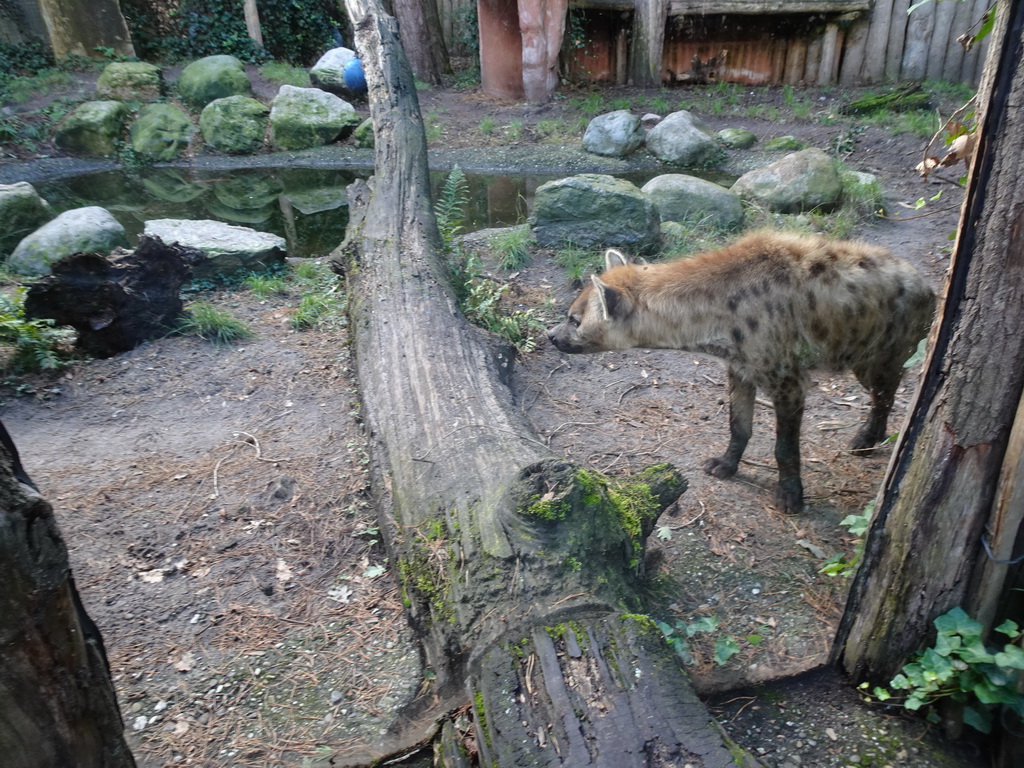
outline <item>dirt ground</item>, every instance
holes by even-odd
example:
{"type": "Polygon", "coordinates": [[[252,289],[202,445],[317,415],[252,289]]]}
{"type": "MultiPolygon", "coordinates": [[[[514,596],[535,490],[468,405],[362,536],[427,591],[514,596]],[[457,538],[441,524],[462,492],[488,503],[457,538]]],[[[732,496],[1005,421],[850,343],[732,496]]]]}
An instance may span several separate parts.
{"type": "MultiPolygon", "coordinates": [[[[402,706],[421,689],[420,662],[366,494],[368,462],[344,323],[295,332],[287,322],[301,298],[295,293],[262,299],[240,289],[207,297],[252,325],[256,338],[229,348],[179,336],[160,339],[113,359],[78,362],[56,376],[11,377],[2,384],[2,419],[18,445],[27,470],[56,509],[85,605],[104,635],[132,749],[140,766],[287,766],[364,764],[384,750],[402,706]]],[[[725,447],[728,428],[724,370],[718,362],[686,353],[642,351],[568,357],[542,341],[516,368],[512,386],[541,439],[576,463],[618,476],[667,460],[682,469],[691,485],[651,542],[651,615],[679,628],[710,617],[718,627],[692,638],[692,678],[732,736],[769,766],[973,766],[987,763],[971,743],[949,748],[926,723],[865,706],[834,672],[822,671],[849,584],[818,572],[825,558],[852,550],[852,536],[838,523],[873,499],[890,458],[891,446],[863,459],[845,448],[869,404],[853,376],[815,376],[804,422],[804,479],[809,505],[802,515],[786,516],[771,505],[775,473],[772,409],[758,406],[753,437],[738,476],[722,481],[700,472],[701,461],[725,447]],[[714,660],[716,643],[731,639],[739,650],[722,665],[714,660]]],[[[914,172],[922,140],[828,116],[848,94],[833,90],[801,92],[815,108],[805,120],[757,117],[755,106],[782,107],[784,94],[776,88],[741,92],[741,111],[701,114],[701,92],[672,90],[669,99],[688,99],[713,128],[746,127],[763,140],[788,133],[827,151],[843,140],[849,166],[878,175],[887,193],[887,217],[864,221],[851,232],[910,259],[940,290],[962,197],[954,169],[923,184],[914,172]],[[943,195],[916,211],[914,201],[943,195]]],[[[545,106],[500,104],[473,90],[436,89],[420,92],[422,111],[443,127],[430,145],[476,161],[499,149],[507,155],[541,140],[544,121],[580,122],[569,93],[545,106]],[[519,131],[480,131],[482,116],[519,131]]],[[[500,277],[510,282],[517,301],[554,321],[576,291],[548,252],[537,251],[528,267],[500,277]]],[[[900,392],[889,430],[898,431],[912,397],[918,370],[913,369],[900,392]]],[[[737,173],[775,158],[755,149],[730,155],[729,168],[737,173]]],[[[605,93],[630,99],[636,113],[666,97],[666,91],[605,93]]]]}

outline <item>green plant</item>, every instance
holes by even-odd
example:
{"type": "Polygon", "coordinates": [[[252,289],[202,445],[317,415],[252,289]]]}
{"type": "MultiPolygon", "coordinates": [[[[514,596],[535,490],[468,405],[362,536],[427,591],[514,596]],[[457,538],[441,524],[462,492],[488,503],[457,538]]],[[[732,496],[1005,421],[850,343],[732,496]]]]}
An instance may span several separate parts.
{"type": "Polygon", "coordinates": [[[666,114],[669,110],[669,103],[667,98],[662,97],[658,97],[651,100],[650,105],[652,111],[658,114],[666,114]]]}
{"type": "Polygon", "coordinates": [[[531,239],[531,232],[528,225],[523,225],[505,229],[491,237],[489,243],[498,256],[498,264],[503,269],[518,269],[526,265],[529,260],[529,246],[531,239]]]}
{"type": "Polygon", "coordinates": [[[501,307],[501,299],[507,292],[509,287],[478,275],[473,275],[468,282],[468,291],[462,307],[467,319],[474,324],[500,335],[514,345],[519,352],[526,353],[535,349],[537,336],[547,327],[533,309],[506,311],[501,307]]]}
{"type": "Polygon", "coordinates": [[[597,92],[593,92],[582,97],[578,97],[573,100],[572,105],[583,115],[589,117],[594,117],[604,112],[608,111],[605,105],[605,100],[603,95],[597,92]]]}
{"type": "Polygon", "coordinates": [[[26,319],[24,311],[26,288],[18,287],[11,296],[0,292],[0,343],[12,350],[7,366],[16,371],[34,371],[59,369],[66,362],[70,349],[69,344],[75,333],[69,328],[56,326],[53,320],[45,319],[26,319]]]}
{"type": "Polygon", "coordinates": [[[265,299],[274,294],[284,293],[287,285],[285,278],[282,276],[263,273],[251,273],[242,280],[242,285],[249,290],[257,297],[261,299],[265,299]]]}
{"type": "Polygon", "coordinates": [[[310,87],[311,82],[308,70],[282,61],[269,61],[260,66],[260,74],[267,80],[278,85],[286,84],[297,87],[310,87]]]}
{"type": "Polygon", "coordinates": [[[543,139],[557,139],[565,136],[568,132],[565,121],[561,119],[542,119],[537,122],[534,127],[534,133],[539,137],[543,139]]]}
{"type": "Polygon", "coordinates": [[[274,58],[305,66],[313,64],[326,48],[336,45],[335,36],[338,27],[348,27],[344,16],[336,4],[323,0],[260,0],[258,6],[264,47],[258,47],[248,34],[242,4],[229,0],[182,0],[171,13],[156,14],[147,0],[122,0],[121,5],[137,54],[145,60],[187,60],[214,54],[231,54],[245,61],[257,62],[274,58]]]}
{"type": "Polygon", "coordinates": [[[468,184],[460,168],[456,165],[445,181],[434,208],[443,247],[448,257],[449,278],[461,308],[469,321],[504,337],[522,352],[530,352],[535,346],[537,333],[545,328],[543,321],[531,310],[506,312],[500,301],[509,288],[482,276],[479,260],[474,256],[464,256],[456,237],[462,231],[468,197],[468,184]]]}
{"type": "Polygon", "coordinates": [[[555,253],[554,258],[555,262],[565,269],[570,282],[575,285],[579,285],[588,273],[598,271],[603,263],[603,256],[599,253],[585,250],[570,244],[555,253]]]}
{"type": "Polygon", "coordinates": [[[496,127],[496,123],[493,117],[489,115],[483,117],[480,121],[478,129],[482,135],[492,135],[496,127]]]}
{"type": "Polygon", "coordinates": [[[424,118],[424,131],[427,142],[435,142],[440,140],[444,134],[444,128],[439,119],[437,113],[428,113],[424,118]]]}
{"type": "Polygon", "coordinates": [[[511,141],[518,141],[522,139],[523,133],[523,121],[515,120],[510,122],[506,129],[507,138],[511,141]]]}
{"type": "Polygon", "coordinates": [[[848,515],[839,523],[847,528],[855,538],[853,554],[849,557],[840,553],[825,561],[819,572],[826,575],[847,578],[853,575],[860,563],[864,550],[864,536],[870,526],[874,513],[875,501],[871,500],[861,513],[848,515]]]}
{"type": "Polygon", "coordinates": [[[318,261],[308,260],[296,265],[290,276],[290,281],[302,294],[297,307],[290,320],[290,326],[296,330],[302,330],[329,325],[344,325],[347,321],[347,295],[343,290],[338,278],[327,265],[318,261]]]}
{"type": "MultiPolygon", "coordinates": [[[[668,643],[686,664],[694,664],[692,649],[689,640],[699,634],[715,632],[719,626],[719,619],[714,616],[705,616],[693,622],[687,622],[677,619],[672,626],[660,620],[655,622],[668,643]]],[[[724,635],[716,639],[713,652],[713,658],[717,666],[723,666],[730,658],[741,650],[740,642],[732,635],[724,635]]],[[[744,638],[749,645],[756,646],[762,642],[761,635],[751,634],[744,638]]]]}
{"type": "MultiPolygon", "coordinates": [[[[962,707],[963,722],[981,732],[990,734],[995,717],[1004,707],[1024,719],[1024,693],[1018,689],[1019,674],[1024,668],[1024,651],[1018,644],[1024,635],[1016,622],[1007,620],[993,630],[1011,641],[990,648],[984,644],[983,626],[957,606],[933,621],[937,634],[935,645],[917,654],[889,684],[888,688],[862,683],[860,687],[868,696],[880,701],[888,701],[898,695],[891,691],[906,691],[902,705],[909,710],[918,710],[947,698],[962,707]]],[[[929,714],[929,720],[937,721],[939,716],[932,710],[929,714]]]]}
{"type": "Polygon", "coordinates": [[[248,325],[227,312],[205,301],[196,301],[187,306],[185,314],[179,322],[177,332],[183,335],[192,335],[221,346],[251,338],[253,334],[248,325]]]}

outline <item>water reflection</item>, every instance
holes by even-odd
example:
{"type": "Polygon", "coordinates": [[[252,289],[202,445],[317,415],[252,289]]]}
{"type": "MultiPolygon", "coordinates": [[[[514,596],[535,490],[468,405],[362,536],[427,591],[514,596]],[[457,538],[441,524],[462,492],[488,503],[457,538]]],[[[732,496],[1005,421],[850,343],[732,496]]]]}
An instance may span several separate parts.
{"type": "MultiPolygon", "coordinates": [[[[275,234],[286,238],[290,255],[304,257],[326,255],[343,241],[348,220],[346,187],[357,178],[368,175],[347,170],[295,168],[268,168],[209,171],[174,168],[146,168],[129,171],[110,171],[36,184],[36,188],[58,213],[77,207],[97,205],[108,209],[125,228],[131,243],[143,230],[145,221],[153,219],[211,219],[275,234]]],[[[541,184],[567,175],[503,175],[467,174],[468,198],[463,232],[523,224],[532,208],[534,193],[541,184]]],[[[436,171],[430,175],[433,198],[437,200],[449,173],[436,171]]],[[[656,173],[645,173],[624,176],[640,187],[656,173]]]]}
{"type": "Polygon", "coordinates": [[[275,234],[286,239],[290,256],[318,256],[328,253],[342,242],[348,221],[346,187],[358,176],[350,171],[290,168],[239,169],[228,172],[200,171],[172,168],[148,168],[130,172],[114,171],[69,178],[34,185],[57,213],[77,207],[97,205],[108,209],[125,228],[131,243],[143,230],[145,221],[153,219],[211,219],[275,234]]]}

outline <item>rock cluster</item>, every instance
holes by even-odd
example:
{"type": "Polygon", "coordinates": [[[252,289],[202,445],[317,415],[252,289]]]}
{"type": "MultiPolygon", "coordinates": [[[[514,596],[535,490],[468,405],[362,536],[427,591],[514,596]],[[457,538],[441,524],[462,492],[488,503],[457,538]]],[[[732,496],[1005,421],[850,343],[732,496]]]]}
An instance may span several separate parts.
{"type": "MultiPolygon", "coordinates": [[[[348,137],[364,121],[353,105],[338,95],[352,95],[365,88],[360,62],[352,50],[340,48],[329,51],[311,71],[311,82],[321,87],[305,88],[284,85],[268,106],[253,97],[251,84],[241,60],[229,55],[209,56],[186,65],[173,87],[179,103],[160,101],[169,95],[160,68],[141,62],[119,62],[108,65],[97,82],[96,99],[81,104],[64,119],[54,133],[55,144],[70,154],[84,156],[113,156],[123,143],[146,162],[168,162],[195,149],[199,140],[214,150],[230,154],[252,154],[266,147],[279,150],[296,150],[322,146],[348,137]],[[144,105],[135,113],[130,105],[140,103],[144,105]]],[[[366,126],[359,132],[361,146],[372,145],[372,130],[366,126]]]]}

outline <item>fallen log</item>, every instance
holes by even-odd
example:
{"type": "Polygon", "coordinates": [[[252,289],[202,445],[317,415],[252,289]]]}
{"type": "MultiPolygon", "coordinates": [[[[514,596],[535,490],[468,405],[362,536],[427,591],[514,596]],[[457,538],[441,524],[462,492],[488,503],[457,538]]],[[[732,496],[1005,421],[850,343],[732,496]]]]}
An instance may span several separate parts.
{"type": "Polygon", "coordinates": [[[384,14],[378,0],[347,0],[366,74],[376,135],[376,174],[371,185],[349,199],[368,198],[361,228],[347,238],[345,257],[358,383],[373,461],[373,488],[383,533],[411,622],[422,643],[429,681],[388,748],[395,750],[433,736],[446,765],[469,765],[474,751],[484,765],[730,766],[755,764],[740,751],[732,754],[658,629],[643,614],[638,590],[643,574],[644,544],[662,511],[685,490],[685,482],[670,465],[659,465],[625,481],[611,480],[555,457],[526,421],[506,385],[514,350],[464,322],[448,282],[430,199],[424,132],[413,79],[399,45],[394,20],[384,14]],[[470,739],[445,712],[455,710],[473,717],[474,736],[470,739]]]}

